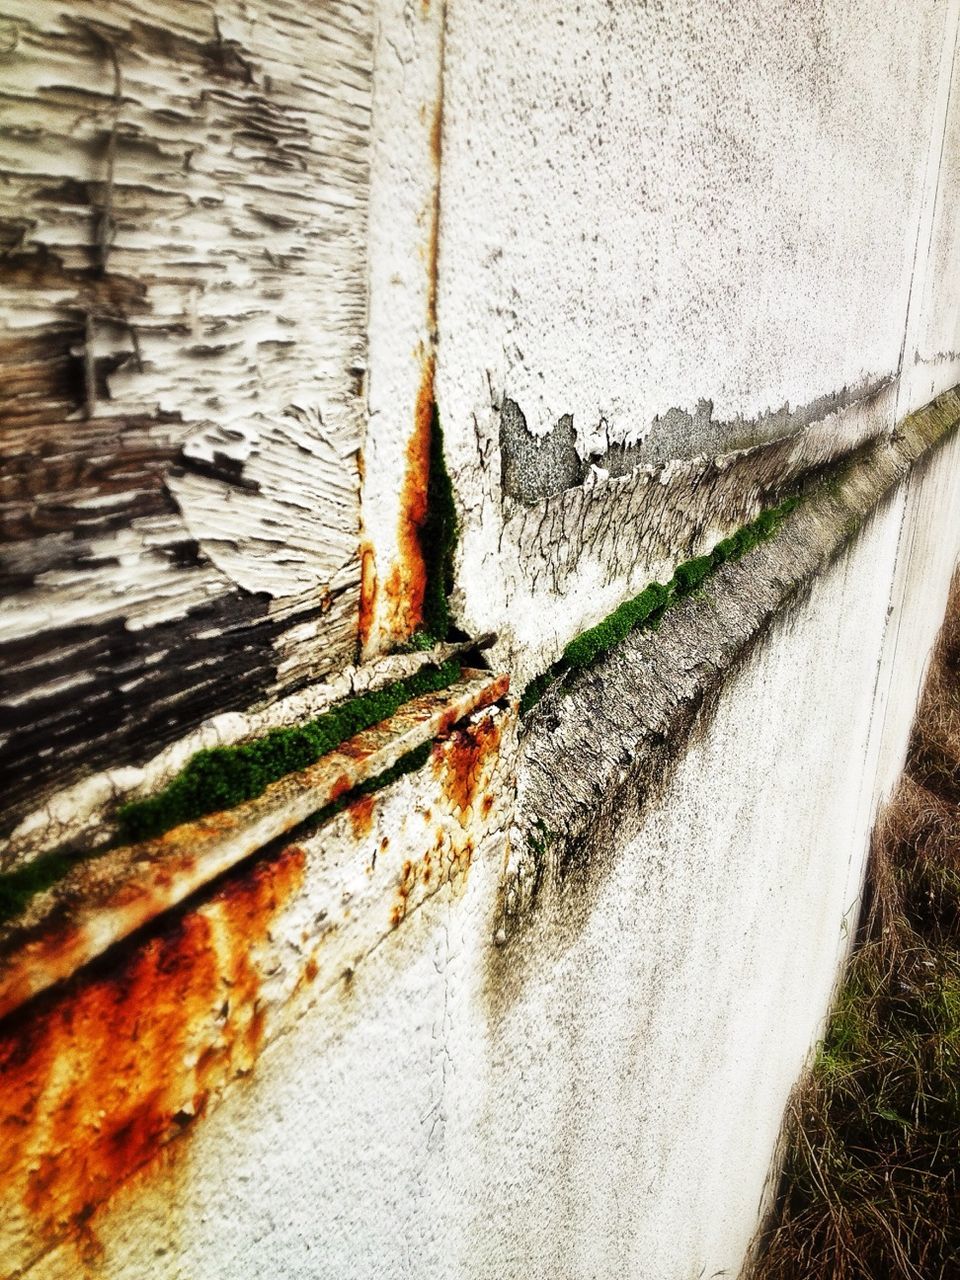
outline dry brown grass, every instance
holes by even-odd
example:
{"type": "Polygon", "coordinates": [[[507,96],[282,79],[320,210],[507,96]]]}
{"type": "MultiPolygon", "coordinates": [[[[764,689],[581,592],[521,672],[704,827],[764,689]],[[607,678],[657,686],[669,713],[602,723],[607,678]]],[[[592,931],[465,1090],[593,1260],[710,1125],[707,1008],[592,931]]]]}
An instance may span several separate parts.
{"type": "Polygon", "coordinates": [[[960,579],[955,586],[912,736],[905,775],[875,829],[861,934],[816,1062],[792,1100],[787,1123],[788,1150],[773,1227],[754,1280],[954,1280],[960,1276],[960,919],[960,579]]]}

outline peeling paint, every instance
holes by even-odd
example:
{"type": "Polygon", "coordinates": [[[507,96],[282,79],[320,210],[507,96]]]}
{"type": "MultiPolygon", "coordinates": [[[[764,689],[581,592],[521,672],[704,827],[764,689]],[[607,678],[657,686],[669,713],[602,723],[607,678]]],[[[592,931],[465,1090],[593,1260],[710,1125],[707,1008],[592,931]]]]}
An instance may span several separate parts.
{"type": "Polygon", "coordinates": [[[0,383],[5,391],[1,581],[10,594],[0,607],[0,657],[10,675],[3,752],[11,755],[10,817],[22,817],[29,799],[115,761],[119,750],[136,765],[214,711],[233,711],[354,659],[360,586],[358,452],[364,415],[356,384],[365,364],[366,267],[365,244],[373,22],[370,0],[335,0],[308,14],[290,0],[273,0],[254,14],[238,0],[177,5],[13,0],[4,10],[16,47],[1,52],[7,91],[0,204],[4,265],[0,294],[0,383]]]}
{"type": "MultiPolygon", "coordinates": [[[[520,406],[505,396],[500,409],[500,444],[503,493],[529,505],[585,483],[591,476],[618,478],[642,466],[662,466],[676,461],[707,457],[711,458],[789,439],[853,406],[870,404],[892,383],[890,378],[873,378],[793,408],[788,404],[752,419],[716,420],[712,401],[701,400],[693,413],[675,407],[642,428],[635,443],[607,441],[602,449],[591,448],[587,442],[605,433],[590,429],[578,436],[572,415],[566,415],[547,433],[537,436],[530,431],[520,406]]],[[[838,442],[838,453],[850,445],[838,442]]]]}
{"type": "Polygon", "coordinates": [[[701,595],[683,598],[664,616],[656,633],[633,631],[593,666],[573,677],[565,691],[549,690],[531,713],[518,764],[519,807],[494,932],[501,945],[520,935],[546,890],[560,888],[571,873],[590,864],[590,842],[599,842],[666,787],[694,727],[707,721],[725,683],[763,639],[772,621],[810,590],[817,576],[848,546],[871,514],[888,502],[906,476],[960,428],[960,395],[954,390],[903,422],[895,435],[868,447],[854,466],[799,505],[783,533],[736,562],[725,564],[705,584],[701,595]]]}

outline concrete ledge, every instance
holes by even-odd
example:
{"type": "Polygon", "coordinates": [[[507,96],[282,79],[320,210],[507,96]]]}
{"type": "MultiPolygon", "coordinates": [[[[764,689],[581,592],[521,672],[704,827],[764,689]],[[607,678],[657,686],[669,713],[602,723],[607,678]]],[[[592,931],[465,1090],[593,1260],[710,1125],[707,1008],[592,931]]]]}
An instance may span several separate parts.
{"type": "Polygon", "coordinates": [[[33,900],[22,917],[0,929],[0,1017],[72,973],[239,862],[288,833],[318,811],[388,769],[410,751],[447,733],[456,722],[506,696],[510,680],[479,671],[463,670],[461,680],[443,691],[414,699],[395,716],[349,740],[310,767],[269,785],[262,795],[231,810],[180,826],[156,839],[120,848],[79,864],[65,878],[33,900]]]}
{"type": "Polygon", "coordinates": [[[855,536],[861,525],[925,456],[960,424],[960,395],[955,388],[905,420],[892,436],[876,442],[804,500],[776,537],[735,563],[722,566],[697,595],[683,600],[668,612],[657,631],[632,632],[617,649],[586,672],[568,677],[548,693],[527,720],[518,767],[518,814],[510,861],[503,883],[495,937],[502,945],[512,937],[548,880],[561,880],[568,866],[580,860],[587,835],[641,807],[650,793],[661,785],[699,715],[718,695],[727,677],[763,635],[773,618],[802,593],[855,536]]]}
{"type": "MultiPolygon", "coordinates": [[[[147,1247],[149,1261],[129,1274],[168,1274],[170,1239],[181,1216],[166,1178],[185,1179],[208,1159],[234,1191],[258,1197],[265,1168],[236,1168],[237,1153],[253,1131],[273,1133],[263,1117],[282,1102],[271,1073],[285,1060],[295,1066],[291,1087],[301,1114],[285,1148],[303,1154],[299,1144],[334,1104],[326,1089],[331,1064],[326,1055],[280,1049],[287,1036],[338,1035],[364,1005],[369,970],[383,949],[391,976],[398,957],[418,955],[424,905],[437,897],[440,915],[453,903],[474,901],[497,876],[515,793],[508,765],[515,757],[515,714],[498,702],[469,714],[432,743],[425,766],[375,793],[356,798],[328,821],[304,826],[246,861],[188,900],[0,1022],[0,1204],[0,1275],[86,1276],[91,1257],[99,1274],[115,1244],[123,1205],[136,1205],[133,1248],[147,1247]],[[150,1237],[150,1205],[159,1207],[163,1241],[150,1237]],[[236,1108],[255,1107],[256,1119],[235,1121],[236,1108]],[[258,1110],[254,1099],[266,1095],[270,1106],[258,1110]]],[[[486,675],[465,680],[479,703],[503,690],[505,682],[486,675]]],[[[416,1036],[420,1011],[399,999],[396,1012],[409,1023],[403,1040],[416,1036]]],[[[324,1189],[314,1175],[302,1174],[313,1211],[319,1213],[324,1189]]],[[[190,1222],[200,1221],[202,1197],[177,1181],[191,1203],[190,1222]]],[[[219,1220],[231,1230],[247,1227],[227,1213],[219,1220]]],[[[223,1275],[220,1261],[193,1274],[223,1275]]]]}

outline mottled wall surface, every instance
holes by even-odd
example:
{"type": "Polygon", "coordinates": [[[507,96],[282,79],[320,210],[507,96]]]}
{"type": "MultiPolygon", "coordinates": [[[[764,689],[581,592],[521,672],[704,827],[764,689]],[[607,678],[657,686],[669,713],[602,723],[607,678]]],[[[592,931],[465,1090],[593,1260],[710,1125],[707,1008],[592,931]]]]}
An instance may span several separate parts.
{"type": "Polygon", "coordinates": [[[460,585],[463,616],[497,627],[511,662],[549,661],[585,620],[594,623],[629,592],[703,545],[709,524],[735,518],[720,495],[670,468],[674,458],[711,457],[795,432],[820,431],[836,453],[893,425],[898,376],[931,137],[942,138],[936,95],[942,55],[953,62],[952,6],[940,0],[784,4],[777,1],[537,4],[517,23],[515,5],[464,0],[449,7],[441,194],[440,406],[455,443],[460,489],[468,508],[460,585]],[[644,529],[629,567],[607,550],[625,525],[644,529]],[[646,463],[657,469],[645,495],[619,475],[646,463]],[[578,608],[560,613],[550,607],[559,572],[578,608]],[[676,486],[679,514],[662,519],[663,490],[676,486]],[[644,536],[648,522],[662,534],[667,548],[644,536]],[[577,542],[595,507],[597,529],[577,542]]]}
{"type": "Polygon", "coordinates": [[[349,662],[356,651],[360,569],[358,451],[361,445],[366,303],[366,219],[372,47],[371,6],[356,0],[306,7],[283,0],[255,9],[244,3],[43,3],[6,5],[0,39],[3,100],[0,118],[0,355],[3,497],[0,659],[6,671],[2,758],[8,818],[81,769],[142,759],[216,710],[243,706],[349,662]]]}
{"type": "MultiPolygon", "coordinates": [[[[130,937],[115,925],[149,894],[91,861],[83,919],[66,893],[25,925],[24,951],[63,976],[72,944],[84,964],[49,990],[0,935],[22,1001],[0,1023],[0,1275],[93,1280],[414,1280],[680,1280],[739,1272],[762,1212],[783,1105],[817,1037],[854,923],[875,806],[898,774],[924,668],[960,549],[960,399],[904,418],[954,381],[960,0],[790,2],[405,0],[75,4],[42,0],[0,26],[3,151],[0,374],[18,394],[4,436],[8,805],[13,818],[80,778],[20,827],[22,854],[95,830],[129,760],[145,757],[133,789],[166,780],[191,750],[303,719],[432,659],[422,651],[384,656],[420,625],[430,442],[437,414],[461,527],[450,607],[468,638],[493,630],[491,705],[468,715],[437,697],[437,734],[423,767],[288,836],[233,811],[197,825],[212,841],[229,829],[248,859],[183,901],[173,832],[150,847],[158,913],[130,937]],[[519,719],[515,698],[575,634],[823,469],[830,479],[768,540],[519,719]]],[[[137,846],[108,856],[138,866],[137,846]]]]}
{"type": "Polygon", "coordinates": [[[956,197],[960,187],[960,64],[954,30],[954,48],[945,40],[940,69],[939,104],[946,117],[942,133],[933,132],[927,166],[927,217],[921,224],[913,283],[916,317],[905,344],[904,361],[910,387],[908,408],[916,407],[960,381],[960,211],[956,197]]]}

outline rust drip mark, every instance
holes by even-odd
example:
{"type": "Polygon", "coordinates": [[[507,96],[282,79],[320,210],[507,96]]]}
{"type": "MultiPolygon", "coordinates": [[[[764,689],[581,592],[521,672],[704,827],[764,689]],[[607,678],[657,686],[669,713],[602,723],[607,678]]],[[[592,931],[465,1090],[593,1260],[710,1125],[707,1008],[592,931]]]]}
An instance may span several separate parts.
{"type": "MultiPolygon", "coordinates": [[[[442,749],[434,753],[433,766],[446,797],[464,825],[473,817],[473,803],[491,771],[498,751],[501,738],[501,722],[499,717],[486,716],[466,727],[454,731],[442,749]]],[[[493,802],[485,809],[488,815],[493,802]]]]}
{"type": "Polygon", "coordinates": [[[365,540],[361,545],[361,575],[358,624],[358,641],[361,654],[367,653],[373,632],[376,612],[377,596],[377,577],[375,556],[373,547],[365,540]]]}
{"type": "Polygon", "coordinates": [[[417,871],[414,863],[408,860],[404,862],[397,888],[397,901],[393,906],[391,912],[391,924],[394,928],[398,926],[406,916],[409,896],[417,881],[417,871]]]}
{"type": "Polygon", "coordinates": [[[347,811],[350,821],[353,835],[355,839],[361,839],[369,834],[373,826],[374,798],[371,794],[361,797],[349,805],[347,811]]]}
{"type": "MultiPolygon", "coordinates": [[[[395,898],[390,909],[390,926],[395,929],[405,919],[412,907],[445,884],[463,883],[473,860],[477,831],[475,821],[479,815],[486,821],[496,801],[492,786],[502,734],[502,718],[489,715],[454,731],[448,739],[435,745],[430,761],[446,802],[445,806],[459,821],[452,826],[435,822],[435,837],[419,859],[405,861],[397,881],[395,898]]],[[[428,808],[423,815],[426,823],[434,823],[433,813],[428,808]]]]}
{"type": "Polygon", "coordinates": [[[454,883],[471,867],[475,845],[471,838],[461,833],[459,838],[453,838],[442,830],[437,830],[433,843],[418,860],[404,862],[396,887],[396,898],[390,910],[390,926],[395,929],[402,923],[413,906],[446,883],[454,883]],[[419,890],[414,901],[414,892],[419,890]]]}
{"type": "Polygon", "coordinates": [[[421,531],[426,519],[432,425],[435,402],[435,358],[437,314],[443,100],[442,55],[443,23],[441,14],[441,51],[438,90],[428,141],[434,179],[427,213],[429,230],[425,252],[427,278],[426,301],[426,343],[421,356],[421,375],[414,412],[414,429],[407,448],[407,463],[401,496],[397,558],[384,585],[389,634],[394,641],[406,640],[422,625],[427,573],[421,542],[421,531]]]}
{"type": "Polygon", "coordinates": [[[70,1235],[95,1248],[91,1219],[97,1206],[197,1118],[231,1078],[251,1071],[265,1039],[256,949],[267,940],[272,921],[302,884],[306,854],[295,845],[228,882],[209,901],[126,953],[108,974],[82,974],[26,1011],[0,1034],[0,1197],[5,1206],[6,1232],[14,1231],[28,1250],[70,1235]]]}
{"type": "Polygon", "coordinates": [[[421,532],[427,516],[427,499],[429,475],[432,419],[434,407],[434,357],[424,356],[420,387],[415,408],[414,429],[406,450],[406,467],[401,493],[400,515],[398,529],[398,556],[385,584],[386,605],[389,612],[391,636],[396,640],[408,639],[422,625],[427,573],[421,540],[421,532]]]}

